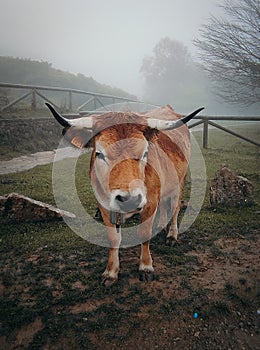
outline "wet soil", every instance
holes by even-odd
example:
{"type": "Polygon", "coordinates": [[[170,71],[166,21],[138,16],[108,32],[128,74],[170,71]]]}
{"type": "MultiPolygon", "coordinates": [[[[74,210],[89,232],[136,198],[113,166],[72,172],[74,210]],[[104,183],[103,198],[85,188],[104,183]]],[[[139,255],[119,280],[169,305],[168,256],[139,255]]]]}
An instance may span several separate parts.
{"type": "Polygon", "coordinates": [[[175,349],[258,349],[259,341],[259,276],[259,237],[255,230],[246,236],[238,234],[231,237],[217,237],[212,243],[212,237],[197,233],[197,245],[192,244],[192,236],[184,233],[176,247],[165,247],[163,233],[156,237],[151,243],[155,270],[155,280],[149,283],[139,282],[138,270],[139,247],[121,250],[121,270],[118,283],[109,289],[100,285],[101,274],[105,267],[107,254],[107,249],[91,246],[86,242],[79,241],[70,251],[57,249],[50,245],[27,248],[11,247],[1,250],[1,276],[0,293],[3,300],[1,318],[0,349],[7,349],[175,349]]]}

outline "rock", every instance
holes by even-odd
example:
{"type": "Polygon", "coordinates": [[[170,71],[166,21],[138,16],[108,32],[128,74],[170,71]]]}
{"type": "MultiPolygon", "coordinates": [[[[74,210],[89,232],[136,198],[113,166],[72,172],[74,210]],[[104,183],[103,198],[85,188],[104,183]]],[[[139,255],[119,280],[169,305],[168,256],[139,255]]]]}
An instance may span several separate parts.
{"type": "Polygon", "coordinates": [[[214,178],[212,181],[210,189],[210,202],[212,207],[219,205],[231,206],[232,207],[246,205],[253,205],[253,191],[254,189],[252,183],[247,179],[243,177],[238,175],[227,167],[224,163],[216,173],[214,178]]]}
{"type": "Polygon", "coordinates": [[[4,196],[0,196],[0,215],[1,221],[8,222],[19,222],[23,221],[30,222],[46,221],[57,220],[61,220],[64,216],[72,218],[76,216],[69,212],[61,210],[53,206],[30,198],[16,193],[11,193],[4,196]]]}

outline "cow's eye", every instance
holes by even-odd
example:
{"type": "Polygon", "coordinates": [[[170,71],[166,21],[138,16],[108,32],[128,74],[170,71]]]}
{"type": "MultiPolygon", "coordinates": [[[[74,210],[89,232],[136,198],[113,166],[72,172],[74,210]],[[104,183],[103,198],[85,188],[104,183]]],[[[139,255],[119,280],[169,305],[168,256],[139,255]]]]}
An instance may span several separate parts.
{"type": "Polygon", "coordinates": [[[142,160],[146,160],[145,161],[147,160],[148,152],[147,150],[143,155],[142,160]]]}
{"type": "Polygon", "coordinates": [[[95,154],[96,158],[101,159],[99,160],[104,160],[105,162],[105,157],[103,153],[97,151],[95,154]]]}

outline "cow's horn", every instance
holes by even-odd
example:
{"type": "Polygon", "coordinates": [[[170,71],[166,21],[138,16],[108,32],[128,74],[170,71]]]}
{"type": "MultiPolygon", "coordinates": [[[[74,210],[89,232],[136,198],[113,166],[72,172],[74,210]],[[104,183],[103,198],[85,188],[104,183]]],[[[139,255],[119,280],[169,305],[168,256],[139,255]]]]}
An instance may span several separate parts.
{"type": "Polygon", "coordinates": [[[63,127],[67,128],[72,126],[72,125],[69,120],[65,118],[56,111],[49,103],[45,103],[46,105],[50,110],[55,118],[63,127]]]}
{"type": "Polygon", "coordinates": [[[186,123],[194,117],[201,111],[205,108],[203,107],[201,108],[200,108],[188,115],[183,117],[180,119],[176,121],[164,120],[162,120],[151,118],[148,119],[148,126],[155,128],[159,130],[169,130],[177,128],[181,126],[186,123]]]}
{"type": "Polygon", "coordinates": [[[46,103],[47,106],[50,110],[55,118],[64,128],[68,128],[72,126],[80,127],[85,128],[91,129],[93,125],[93,121],[92,117],[82,117],[74,119],[67,119],[61,115],[48,103],[46,103]]]}

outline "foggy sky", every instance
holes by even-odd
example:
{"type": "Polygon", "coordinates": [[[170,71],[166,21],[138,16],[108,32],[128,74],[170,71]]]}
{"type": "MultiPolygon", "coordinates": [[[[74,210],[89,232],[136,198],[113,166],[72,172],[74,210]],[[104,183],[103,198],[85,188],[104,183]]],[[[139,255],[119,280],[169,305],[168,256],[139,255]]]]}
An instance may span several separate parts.
{"type": "Polygon", "coordinates": [[[206,22],[209,16],[221,12],[217,5],[221,2],[216,0],[60,0],[0,0],[0,55],[5,55],[47,61],[57,68],[75,73],[82,73],[87,76],[91,76],[98,82],[121,88],[138,96],[142,97],[142,80],[139,71],[141,67],[143,58],[152,54],[153,47],[165,36],[181,41],[189,48],[191,53],[195,50],[191,42],[197,35],[201,24],[206,22]]]}

